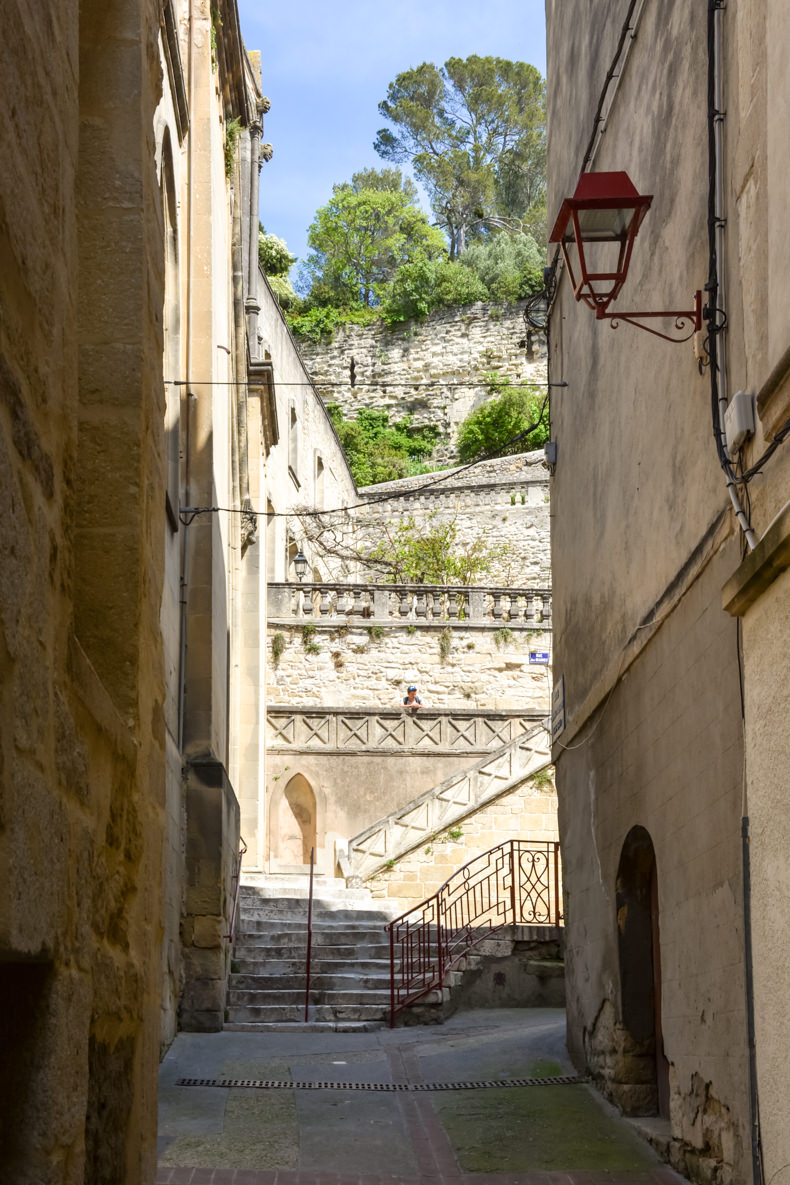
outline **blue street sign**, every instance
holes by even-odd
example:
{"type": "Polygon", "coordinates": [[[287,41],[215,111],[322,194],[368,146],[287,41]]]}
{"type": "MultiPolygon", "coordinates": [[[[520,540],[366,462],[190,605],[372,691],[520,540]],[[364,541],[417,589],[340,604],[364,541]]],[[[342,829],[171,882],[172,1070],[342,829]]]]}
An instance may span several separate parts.
{"type": "Polygon", "coordinates": [[[550,661],[550,656],[548,651],[530,651],[529,656],[529,660],[530,664],[548,665],[550,661]]]}

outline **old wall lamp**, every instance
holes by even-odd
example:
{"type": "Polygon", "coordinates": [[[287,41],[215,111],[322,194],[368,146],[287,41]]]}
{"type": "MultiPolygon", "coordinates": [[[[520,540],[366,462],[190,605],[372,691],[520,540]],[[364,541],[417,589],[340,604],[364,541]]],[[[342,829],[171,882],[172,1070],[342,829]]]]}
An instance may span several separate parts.
{"type": "Polygon", "coordinates": [[[582,301],[595,311],[596,318],[610,320],[614,329],[621,322],[632,324],[668,341],[686,341],[702,328],[702,291],[695,292],[694,309],[638,312],[610,311],[609,307],[617,298],[626,280],[635,239],[642,221],[652,202],[652,195],[639,194],[625,171],[613,172],[582,172],[573,197],[564,199],[549,241],[559,243],[576,300],[582,301]],[[657,318],[672,319],[674,332],[672,336],[641,322],[657,318]]]}
{"type": "Polygon", "coordinates": [[[309,562],[300,547],[296,555],[293,560],[294,568],[299,581],[302,582],[307,572],[309,566],[309,562]]]}

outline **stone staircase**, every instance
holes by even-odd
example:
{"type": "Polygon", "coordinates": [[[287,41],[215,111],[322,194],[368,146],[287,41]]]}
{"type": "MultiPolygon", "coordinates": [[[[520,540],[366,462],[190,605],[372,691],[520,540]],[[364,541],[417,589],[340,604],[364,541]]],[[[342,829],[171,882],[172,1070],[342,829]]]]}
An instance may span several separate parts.
{"type": "MultiPolygon", "coordinates": [[[[243,878],[226,1010],[225,1028],[238,1031],[260,1031],[285,1026],[305,1028],[305,979],[309,877],[296,875],[259,877],[254,875],[243,878]]],[[[306,1028],[347,1030],[379,1027],[388,1022],[390,997],[388,920],[393,916],[363,888],[347,888],[342,880],[316,876],[314,888],[310,1003],[306,1028]]]]}

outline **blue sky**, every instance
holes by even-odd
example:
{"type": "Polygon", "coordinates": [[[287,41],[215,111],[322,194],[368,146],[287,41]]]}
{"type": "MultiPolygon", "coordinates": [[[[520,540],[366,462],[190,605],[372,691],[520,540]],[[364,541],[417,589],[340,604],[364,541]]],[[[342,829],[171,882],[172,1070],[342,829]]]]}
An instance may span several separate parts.
{"type": "Polygon", "coordinates": [[[441,66],[450,56],[490,55],[530,62],[545,75],[545,31],[544,0],[389,0],[388,4],[369,0],[303,0],[274,4],[253,0],[238,0],[242,29],[247,48],[262,51],[263,91],[273,104],[265,120],[264,138],[274,145],[274,158],[262,169],[260,211],[266,229],[285,238],[292,253],[305,258],[307,230],[317,208],[328,200],[333,183],[345,181],[359,168],[384,166],[372,146],[377,131],[386,124],[378,112],[378,103],[386,97],[387,86],[398,73],[428,60],[441,66]]]}

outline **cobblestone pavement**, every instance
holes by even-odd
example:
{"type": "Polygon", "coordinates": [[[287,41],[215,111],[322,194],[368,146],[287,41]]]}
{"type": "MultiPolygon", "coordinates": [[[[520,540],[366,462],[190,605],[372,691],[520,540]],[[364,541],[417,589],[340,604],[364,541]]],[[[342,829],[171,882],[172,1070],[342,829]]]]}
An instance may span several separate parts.
{"type": "Polygon", "coordinates": [[[159,1185],[580,1185],[679,1185],[683,1180],[659,1161],[648,1145],[585,1084],[509,1086],[514,1079],[543,1079],[574,1074],[564,1049],[564,1013],[555,1009],[473,1011],[456,1015],[444,1025],[363,1033],[307,1032],[179,1034],[160,1069],[159,1185]],[[277,1087],[179,1086],[179,1079],[267,1081],[277,1087]],[[327,1087],[321,1083],[353,1083],[355,1088],[327,1087]],[[423,1087],[418,1092],[392,1088],[409,1085],[423,1087]]]}

